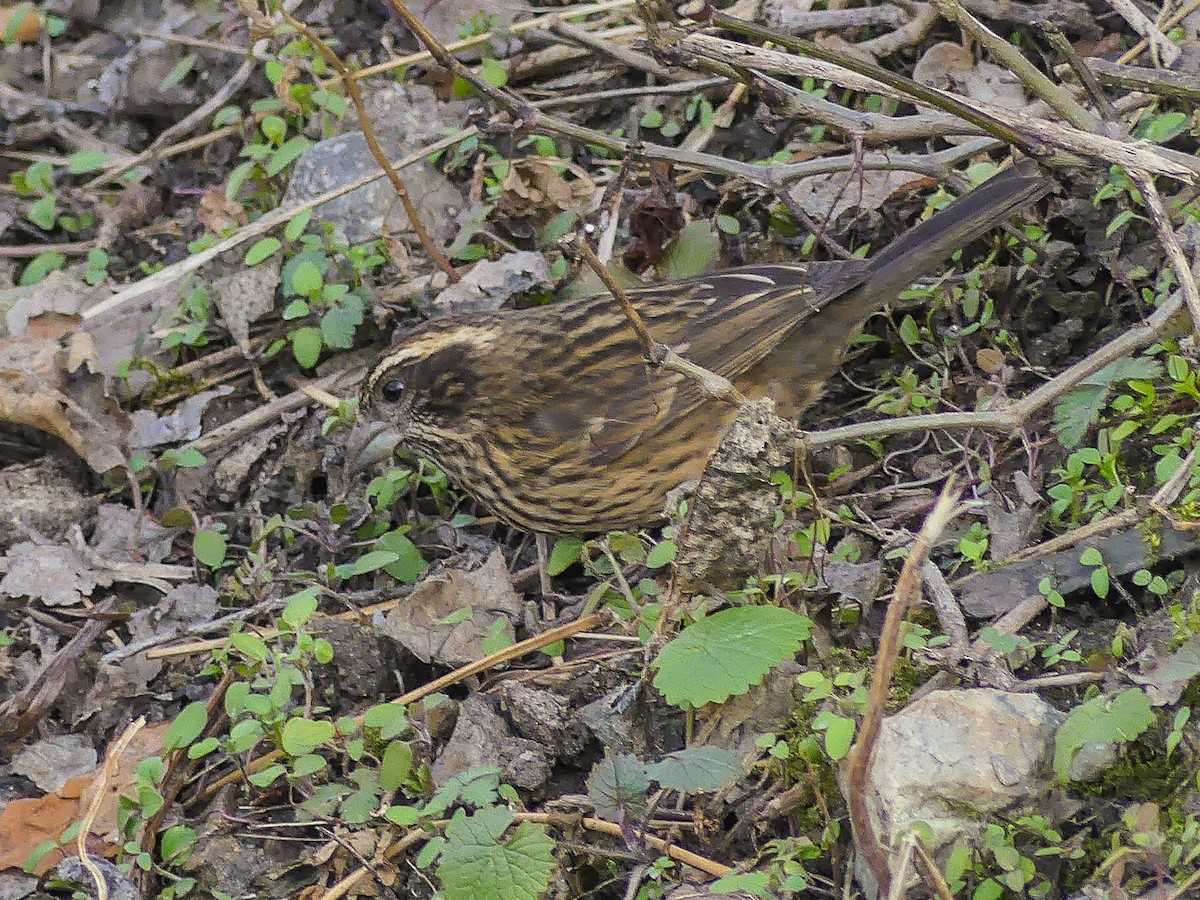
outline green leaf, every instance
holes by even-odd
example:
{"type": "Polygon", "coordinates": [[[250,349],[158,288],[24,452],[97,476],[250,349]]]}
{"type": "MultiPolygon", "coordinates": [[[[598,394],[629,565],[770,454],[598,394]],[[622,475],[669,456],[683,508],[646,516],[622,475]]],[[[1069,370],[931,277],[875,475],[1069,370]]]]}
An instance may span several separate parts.
{"type": "Polygon", "coordinates": [[[542,825],[527,822],[520,824],[506,841],[500,839],[512,820],[512,813],[504,807],[495,806],[482,809],[470,817],[460,808],[445,829],[446,842],[438,862],[437,873],[445,900],[535,900],[548,889],[556,864],[553,853],[554,843],[542,825]]]}
{"type": "Polygon", "coordinates": [[[299,756],[311,753],[322,744],[335,738],[336,730],[331,722],[307,719],[300,717],[293,717],[286,722],[283,728],[281,742],[282,749],[290,755],[299,756]]]}
{"type": "Polygon", "coordinates": [[[356,576],[373,572],[383,568],[397,560],[397,554],[389,551],[378,550],[367,553],[357,559],[349,568],[348,577],[356,576]]]}
{"type": "Polygon", "coordinates": [[[484,58],[478,74],[483,81],[496,87],[502,87],[508,82],[508,74],[506,66],[498,60],[490,58],[484,58]]]}
{"type": "Polygon", "coordinates": [[[642,117],[640,121],[640,126],[644,128],[657,129],[661,127],[664,121],[664,115],[659,109],[650,109],[642,117]]]}
{"type": "Polygon", "coordinates": [[[364,304],[360,296],[356,294],[346,294],[340,302],[328,310],[321,319],[320,326],[325,346],[337,349],[348,349],[352,347],[356,330],[363,320],[364,304]]]}
{"type": "Polygon", "coordinates": [[[285,238],[289,241],[295,242],[303,235],[312,219],[313,213],[312,209],[304,209],[291,218],[285,228],[285,238]]]}
{"type": "Polygon", "coordinates": [[[67,162],[68,172],[73,175],[80,175],[104,169],[110,162],[109,154],[98,151],[80,151],[70,155],[67,162]]]}
{"type": "Polygon", "coordinates": [[[1084,380],[1077,388],[1066,395],[1055,405],[1053,413],[1053,428],[1063,446],[1069,449],[1078,446],[1087,430],[1096,421],[1106,405],[1112,389],[1117,382],[1135,379],[1152,380],[1162,374],[1162,365],[1155,360],[1142,357],[1117,360],[1084,380]]]}
{"type": "Polygon", "coordinates": [[[295,293],[308,297],[314,296],[321,290],[323,283],[323,275],[321,270],[312,259],[305,258],[300,262],[292,273],[292,286],[295,293]]]}
{"type": "Polygon", "coordinates": [[[587,796],[603,817],[627,822],[631,814],[640,816],[648,807],[647,796],[650,784],[646,766],[630,754],[606,752],[604,758],[594,765],[587,779],[587,796]]]}
{"type": "Polygon", "coordinates": [[[163,79],[159,86],[160,91],[166,91],[176,86],[182,82],[193,69],[198,58],[196,54],[189,54],[179,61],[168,73],[163,79]]]}
{"type": "Polygon", "coordinates": [[[263,262],[281,249],[282,245],[278,239],[273,237],[265,237],[253,245],[247,253],[245,259],[246,265],[253,266],[263,262]]]}
{"type": "Polygon", "coordinates": [[[160,846],[163,860],[168,863],[175,864],[181,861],[179,857],[195,844],[197,837],[195,830],[189,827],[176,825],[170,827],[163,832],[160,846]]]}
{"type": "Polygon", "coordinates": [[[283,142],[287,131],[287,126],[285,121],[280,116],[270,115],[264,118],[260,124],[260,128],[263,133],[271,143],[278,145],[283,142]]]}
{"type": "Polygon", "coordinates": [[[1110,579],[1107,567],[1101,566],[1094,569],[1091,574],[1091,585],[1094,592],[1099,599],[1104,599],[1108,596],[1110,585],[1110,579]]]}
{"type": "Polygon", "coordinates": [[[286,606],[280,618],[293,629],[298,628],[307,622],[315,612],[318,604],[319,588],[314,585],[293,594],[286,598],[286,606]]]}
{"type": "Polygon", "coordinates": [[[52,230],[55,226],[57,218],[57,201],[54,194],[47,194],[29,207],[26,216],[28,220],[43,230],[48,231],[52,230]]]}
{"type": "Polygon", "coordinates": [[[1155,720],[1149,696],[1139,688],[1130,688],[1118,694],[1107,694],[1093,699],[1073,709],[1056,734],[1054,760],[1054,769],[1062,783],[1069,781],[1071,763],[1081,748],[1087,743],[1120,744],[1133,740],[1143,733],[1155,720]]]}
{"type": "Polygon", "coordinates": [[[736,217],[722,214],[716,217],[716,223],[719,230],[726,234],[733,235],[737,235],[741,230],[741,226],[736,217]]]}
{"type": "Polygon", "coordinates": [[[668,249],[661,267],[666,278],[677,279],[690,277],[701,274],[709,269],[720,256],[720,240],[707,221],[697,219],[686,225],[668,249]]]}
{"type": "Polygon", "coordinates": [[[1153,116],[1141,123],[1135,133],[1138,137],[1143,137],[1152,142],[1160,144],[1167,142],[1187,131],[1190,126],[1191,118],[1189,114],[1179,111],[1175,111],[1153,116]]]}
{"type": "Polygon", "coordinates": [[[1082,552],[1079,560],[1082,565],[1092,567],[1103,565],[1103,558],[1100,552],[1095,547],[1087,547],[1082,552]]]}
{"type": "Polygon", "coordinates": [[[401,531],[392,531],[380,536],[376,543],[377,549],[391,552],[396,555],[396,560],[384,567],[388,575],[406,584],[415,583],[419,576],[428,566],[415,544],[401,531]]]}
{"type": "Polygon", "coordinates": [[[658,670],[653,682],[670,704],[678,706],[698,706],[744,693],[752,686],[762,681],[773,666],[793,657],[810,634],[811,620],[791,610],[766,605],[722,610],[688,627],[662,648],[654,664],[658,670]]]}
{"type": "Polygon", "coordinates": [[[292,321],[307,316],[310,311],[310,306],[305,300],[299,299],[295,299],[286,306],[282,313],[282,318],[286,321],[292,321]]]}
{"type": "Polygon", "coordinates": [[[238,632],[230,636],[230,643],[232,647],[253,660],[264,661],[270,658],[270,650],[262,639],[257,636],[244,632],[238,632]]]}
{"type": "Polygon", "coordinates": [[[40,254],[31,261],[22,272],[19,281],[20,286],[28,286],[36,284],[43,280],[47,275],[64,267],[66,263],[66,255],[56,251],[48,251],[40,254]]]}
{"type": "Polygon", "coordinates": [[[385,750],[380,766],[379,779],[381,788],[385,790],[396,790],[412,770],[414,759],[413,751],[408,743],[401,741],[391,741],[385,750]]]}
{"type": "Polygon", "coordinates": [[[189,447],[185,447],[178,450],[175,456],[175,466],[182,468],[198,468],[203,466],[207,461],[206,457],[199,451],[194,448],[189,447]]]}
{"type": "Polygon", "coordinates": [[[659,569],[673,561],[677,554],[677,544],[672,540],[664,540],[652,548],[647,555],[645,565],[651,569],[659,569]]]}
{"type": "Polygon", "coordinates": [[[911,346],[920,342],[921,337],[919,328],[911,315],[906,314],[903,318],[899,330],[899,334],[904,343],[911,346]]]}
{"type": "Polygon", "coordinates": [[[709,746],[687,748],[670,754],[660,761],[647,766],[647,774],[664,788],[690,793],[701,791],[713,791],[733,782],[744,774],[740,754],[724,748],[709,746]]]}
{"type": "Polygon", "coordinates": [[[566,536],[557,539],[551,551],[547,565],[547,571],[550,576],[555,576],[561,574],[572,565],[580,559],[583,545],[579,538],[572,536],[566,536]]]}
{"type": "Polygon", "coordinates": [[[364,715],[364,727],[378,729],[380,739],[386,741],[390,740],[402,733],[408,726],[408,719],[406,711],[403,705],[395,703],[383,703],[368,709],[364,715]]]}
{"type": "Polygon", "coordinates": [[[223,533],[212,530],[204,529],[196,533],[193,540],[193,553],[198,560],[211,568],[216,568],[224,562],[227,545],[227,538],[223,533]]]}
{"type": "Polygon", "coordinates": [[[294,330],[290,335],[294,355],[298,363],[305,369],[315,367],[323,345],[321,331],[318,327],[309,326],[294,330]]]}
{"type": "Polygon", "coordinates": [[[294,137],[282,144],[269,158],[264,167],[264,171],[268,176],[273,177],[279,174],[290,165],[312,145],[312,141],[304,137],[294,137]]]}
{"type": "Polygon", "coordinates": [[[184,707],[171,725],[164,740],[164,745],[169,749],[177,749],[188,746],[200,736],[207,724],[207,711],[206,704],[200,701],[196,701],[184,707]]]}
{"type": "Polygon", "coordinates": [[[851,747],[856,729],[856,722],[852,718],[840,716],[834,716],[825,730],[825,745],[826,751],[830,758],[835,761],[843,760],[851,747]]]}

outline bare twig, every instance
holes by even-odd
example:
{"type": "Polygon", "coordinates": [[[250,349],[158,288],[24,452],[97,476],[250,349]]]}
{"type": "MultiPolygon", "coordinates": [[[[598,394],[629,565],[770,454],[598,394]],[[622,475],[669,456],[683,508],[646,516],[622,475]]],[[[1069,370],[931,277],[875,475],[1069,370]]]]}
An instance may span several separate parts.
{"type": "Polygon", "coordinates": [[[93,878],[96,886],[98,900],[108,900],[109,894],[107,880],[92,858],[87,846],[87,840],[100,808],[108,793],[108,786],[117,775],[121,759],[128,745],[145,724],[144,716],[130,723],[115,742],[108,748],[103,766],[91,787],[93,792],[91,801],[81,820],[76,837],[76,847],[81,862],[93,878]]]}
{"type": "Polygon", "coordinates": [[[573,42],[594,51],[611,57],[633,69],[642,71],[667,81],[686,81],[695,77],[692,73],[681,71],[672,71],[658,62],[651,56],[607,41],[578,26],[561,19],[552,25],[551,30],[573,42]]]}
{"type": "MultiPolygon", "coordinates": [[[[775,50],[764,50],[746,44],[701,34],[679,36],[677,43],[682,52],[703,56],[743,69],[828,79],[855,90],[865,90],[891,97],[927,103],[958,115],[1002,141],[1014,144],[1032,155],[1046,157],[1049,148],[1056,148],[1070,158],[1083,157],[1108,166],[1114,164],[1169,176],[1189,184],[1200,180],[1200,161],[1183,153],[1142,141],[1120,140],[1060,123],[1027,116],[984,101],[965,99],[951,93],[930,88],[872,66],[843,59],[844,66],[821,58],[811,59],[775,50]]],[[[753,26],[754,36],[763,29],[753,26]]],[[[730,19],[726,16],[718,16],[722,23],[730,19]]],[[[821,49],[822,57],[830,54],[821,49]]]]}
{"type": "Polygon", "coordinates": [[[1200,104],[1200,77],[1192,73],[1157,69],[1141,66],[1125,65],[1090,56],[1085,62],[1101,83],[1115,87],[1154,94],[1158,96],[1184,100],[1200,104]]]}
{"type": "Polygon", "coordinates": [[[1173,227],[1168,213],[1151,175],[1143,171],[1128,170],[1131,179],[1141,193],[1148,213],[1177,278],[1182,296],[1191,316],[1194,332],[1200,338],[1200,294],[1191,262],[1183,251],[1173,227]]]}
{"type": "Polygon", "coordinates": [[[622,287],[617,283],[589,245],[585,234],[581,234],[577,246],[579,254],[605,285],[621,307],[642,348],[643,355],[648,365],[653,368],[676,372],[694,380],[706,396],[735,403],[744,402],[744,397],[727,379],[689,361],[668,346],[655,340],[650,334],[637,310],[622,287]]]}
{"type": "Polygon", "coordinates": [[[870,818],[865,795],[867,772],[874,747],[880,731],[893,672],[902,648],[900,632],[908,610],[918,597],[921,581],[921,571],[942,531],[955,514],[957,500],[962,490],[951,475],[912,544],[897,581],[895,592],[888,608],[879,642],[866,711],[860,724],[857,737],[848,757],[846,775],[848,787],[846,793],[851,820],[859,847],[867,861],[882,893],[887,893],[891,884],[891,870],[870,818]]]}
{"type": "Polygon", "coordinates": [[[1107,95],[1102,89],[1090,67],[1078,54],[1065,35],[1057,26],[1050,22],[1041,22],[1040,27],[1046,37],[1067,62],[1070,68],[1083,86],[1091,100],[1101,112],[1102,118],[1111,123],[1120,122],[1120,115],[1113,107],[1107,95]]]}
{"type": "MultiPolygon", "coordinates": [[[[1167,31],[1177,25],[1198,9],[1200,9],[1200,0],[1190,0],[1177,10],[1162,24],[1161,31],[1167,31]]],[[[1135,46],[1118,58],[1117,62],[1121,64],[1129,63],[1140,55],[1150,44],[1144,36],[1135,46]]]]}
{"type": "Polygon", "coordinates": [[[1180,55],[1182,49],[1166,38],[1157,25],[1130,0],[1107,0],[1109,6],[1125,19],[1134,31],[1149,43],[1155,63],[1170,67],[1180,55]]]}
{"type": "Polygon", "coordinates": [[[1039,70],[1012,44],[998,36],[977,19],[956,0],[932,0],[935,6],[943,16],[956,24],[982,45],[1014,74],[1035,95],[1044,100],[1065,119],[1077,128],[1086,131],[1093,131],[1099,123],[1094,115],[1075,101],[1068,91],[1053,82],[1039,70]]]}
{"type": "Polygon", "coordinates": [[[339,73],[355,107],[363,136],[369,150],[392,184],[404,208],[410,223],[426,252],[437,266],[453,282],[459,281],[460,277],[450,262],[429,234],[405,185],[378,142],[358,84],[338,55],[304,23],[294,17],[284,8],[280,6],[280,12],[288,24],[305,36],[327,62],[339,73]]]}

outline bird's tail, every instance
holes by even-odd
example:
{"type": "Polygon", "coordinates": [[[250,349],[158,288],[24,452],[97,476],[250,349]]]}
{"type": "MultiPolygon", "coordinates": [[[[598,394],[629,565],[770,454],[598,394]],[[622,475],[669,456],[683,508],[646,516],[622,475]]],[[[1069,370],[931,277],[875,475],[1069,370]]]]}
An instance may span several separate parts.
{"type": "Polygon", "coordinates": [[[1004,221],[1051,190],[1055,183],[1041,171],[1034,160],[1024,160],[957,199],[940,212],[901,235],[871,259],[866,280],[854,293],[888,300],[964,246],[1004,221]]]}

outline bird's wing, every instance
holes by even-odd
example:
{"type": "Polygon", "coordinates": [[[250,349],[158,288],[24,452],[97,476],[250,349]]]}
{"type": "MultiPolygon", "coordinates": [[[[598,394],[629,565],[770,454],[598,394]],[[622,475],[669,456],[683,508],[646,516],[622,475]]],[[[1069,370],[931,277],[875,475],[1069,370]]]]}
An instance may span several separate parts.
{"type": "MultiPolygon", "coordinates": [[[[526,425],[534,437],[573,436],[584,443],[575,449],[598,464],[615,460],[708,400],[694,380],[675,372],[649,369],[632,327],[619,312],[616,300],[606,295],[576,301],[561,325],[565,334],[580,334],[602,318],[612,324],[594,332],[583,360],[565,336],[556,358],[539,360],[540,366],[556,369],[560,390],[546,389],[527,412],[526,425]]],[[[865,269],[853,263],[784,266],[759,266],[629,291],[629,297],[642,316],[651,335],[693,363],[733,381],[761,361],[787,336],[831,299],[860,283],[865,269]]]]}

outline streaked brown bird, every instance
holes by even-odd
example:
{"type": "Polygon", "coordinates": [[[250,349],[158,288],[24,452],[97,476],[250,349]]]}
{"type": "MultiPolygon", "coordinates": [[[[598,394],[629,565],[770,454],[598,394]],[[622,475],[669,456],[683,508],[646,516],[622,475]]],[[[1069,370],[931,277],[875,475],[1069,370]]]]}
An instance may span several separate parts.
{"type": "MultiPolygon", "coordinates": [[[[398,444],[437,463],[458,484],[504,521],[535,533],[587,533],[644,526],[661,519],[666,492],[699,476],[738,410],[735,404],[705,397],[694,380],[673,372],[649,369],[634,331],[614,298],[604,293],[525,310],[447,315],[415,328],[377,360],[363,384],[360,410],[377,456],[398,444]]],[[[950,255],[1049,191],[1053,183],[1027,160],[993,178],[903,235],[870,259],[744,267],[628,291],[653,337],[696,364],[727,378],[748,398],[771,397],[780,416],[797,418],[816,397],[839,363],[840,355],[866,319],[916,279],[936,269],[950,255]]]]}

